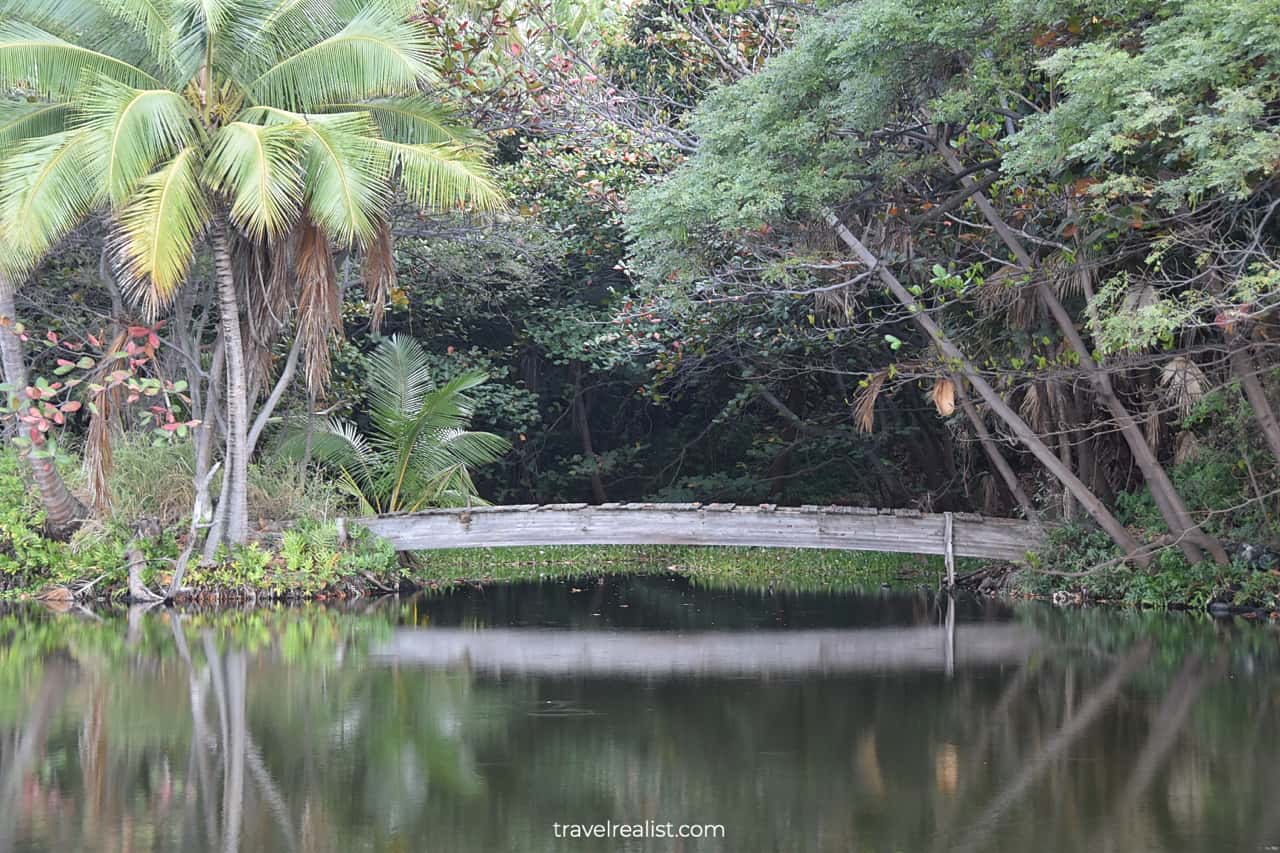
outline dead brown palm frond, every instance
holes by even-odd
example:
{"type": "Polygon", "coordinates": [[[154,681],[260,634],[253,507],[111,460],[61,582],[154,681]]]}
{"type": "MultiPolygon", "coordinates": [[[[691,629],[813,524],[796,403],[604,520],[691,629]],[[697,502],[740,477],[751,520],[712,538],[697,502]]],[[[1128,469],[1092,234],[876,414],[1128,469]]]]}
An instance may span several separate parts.
{"type": "Polygon", "coordinates": [[[319,226],[308,220],[300,224],[295,262],[298,291],[297,297],[298,315],[297,335],[302,336],[306,354],[305,375],[308,387],[320,393],[327,387],[331,367],[330,345],[339,336],[341,328],[341,308],[336,269],[327,236],[319,226]]]}
{"type": "Polygon", "coordinates": [[[977,294],[978,304],[983,314],[1004,317],[1011,326],[1021,329],[1028,328],[1038,320],[1039,304],[1034,288],[1029,284],[1023,271],[1015,267],[1005,266],[985,278],[977,294]]]}
{"type": "Polygon", "coordinates": [[[1199,401],[1203,398],[1209,387],[1209,381],[1201,369],[1194,361],[1184,356],[1177,356],[1169,361],[1162,369],[1159,379],[1165,400],[1183,417],[1189,414],[1199,401]]]}
{"type": "Polygon", "coordinates": [[[1088,270],[1058,253],[1048,257],[1041,263],[1040,274],[1044,276],[1052,289],[1061,300],[1083,295],[1085,278],[1088,274],[1088,270]]]}
{"type": "Polygon", "coordinates": [[[930,397],[939,414],[944,417],[950,416],[954,413],[956,404],[955,391],[955,386],[951,379],[940,379],[935,381],[930,393],[930,397]]]}
{"type": "Polygon", "coordinates": [[[1132,284],[1126,292],[1121,307],[1122,312],[1130,313],[1157,305],[1159,298],[1154,287],[1148,282],[1139,281],[1132,284]]]}
{"type": "Polygon", "coordinates": [[[251,389],[259,388],[269,373],[272,360],[272,348],[281,326],[281,314],[267,297],[272,266],[271,254],[264,245],[237,233],[232,233],[232,253],[233,275],[241,294],[242,319],[248,333],[243,337],[248,384],[251,389]]]}
{"type": "Polygon", "coordinates": [[[371,328],[374,332],[380,331],[390,293],[396,284],[396,271],[393,241],[389,225],[384,222],[379,226],[371,243],[365,250],[361,273],[367,302],[369,303],[371,328]]]}
{"type": "Polygon", "coordinates": [[[838,322],[844,322],[853,317],[858,308],[858,301],[852,283],[847,283],[842,287],[821,290],[815,296],[815,313],[827,320],[834,320],[838,322]]]}
{"type": "Polygon", "coordinates": [[[1143,424],[1145,440],[1152,451],[1159,452],[1163,433],[1162,427],[1161,408],[1158,400],[1152,400],[1146,411],[1143,424]]]}
{"type": "Polygon", "coordinates": [[[985,472],[978,477],[977,491],[983,513],[992,516],[1000,515],[1000,492],[999,487],[994,478],[989,473],[985,472]]]}
{"type": "Polygon", "coordinates": [[[888,370],[883,370],[868,376],[866,384],[856,396],[853,402],[853,414],[855,422],[862,432],[871,433],[874,428],[874,409],[878,397],[888,376],[888,370]]]}
{"type": "Polygon", "coordinates": [[[1181,431],[1175,441],[1174,464],[1182,464],[1192,458],[1199,452],[1200,444],[1194,433],[1190,431],[1181,431]]]}
{"type": "MultiPolygon", "coordinates": [[[[102,515],[110,513],[111,499],[109,481],[113,468],[112,440],[118,432],[120,415],[124,402],[125,386],[117,384],[113,387],[104,387],[93,393],[89,399],[90,424],[86,434],[83,463],[90,500],[97,512],[102,515]]],[[[129,356],[118,358],[103,358],[88,377],[91,382],[106,386],[106,378],[117,369],[128,369],[129,356]]],[[[106,351],[110,353],[123,353],[130,339],[127,332],[122,328],[110,342],[106,351]]]]}
{"type": "Polygon", "coordinates": [[[1022,417],[1037,433],[1044,434],[1047,430],[1047,425],[1050,408],[1043,386],[1039,383],[1028,385],[1025,391],[1019,406],[1019,413],[1022,417]]]}

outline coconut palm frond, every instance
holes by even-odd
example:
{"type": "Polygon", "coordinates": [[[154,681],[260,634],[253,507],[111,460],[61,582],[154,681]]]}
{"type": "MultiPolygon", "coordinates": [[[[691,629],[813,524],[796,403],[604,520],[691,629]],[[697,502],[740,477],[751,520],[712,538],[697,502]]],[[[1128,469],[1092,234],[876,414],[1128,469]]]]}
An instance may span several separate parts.
{"type": "Polygon", "coordinates": [[[84,80],[106,77],[130,86],[159,87],[162,82],[154,75],[132,63],[103,50],[98,50],[67,40],[38,26],[16,19],[0,20],[0,85],[7,89],[24,88],[53,100],[62,100],[78,89],[84,80]]]}
{"type": "Polygon", "coordinates": [[[189,147],[168,162],[162,169],[144,178],[118,215],[118,235],[114,241],[122,283],[136,301],[141,302],[149,316],[153,316],[171,299],[183,282],[194,253],[195,242],[204,229],[210,214],[205,195],[199,181],[200,167],[197,150],[189,147]]]}
{"type": "Polygon", "coordinates": [[[389,198],[389,163],[373,142],[378,132],[370,116],[359,112],[313,117],[307,124],[311,137],[307,147],[306,161],[307,213],[339,244],[348,245],[357,241],[368,244],[375,237],[378,224],[384,220],[389,198]]]}
{"type": "Polygon", "coordinates": [[[71,231],[96,204],[97,200],[83,138],[76,132],[65,132],[31,139],[0,164],[0,265],[13,278],[21,278],[33,267],[55,242],[71,231]]]}
{"type": "Polygon", "coordinates": [[[336,102],[323,106],[322,112],[364,112],[375,122],[382,137],[393,142],[415,145],[420,144],[452,145],[465,148],[488,147],[488,141],[483,135],[465,123],[456,110],[421,93],[349,103],[336,102]]]}
{"type": "Polygon", "coordinates": [[[491,178],[484,160],[484,152],[448,144],[406,144],[382,140],[375,143],[385,151],[398,171],[400,183],[408,197],[416,204],[429,209],[445,209],[468,205],[479,210],[500,209],[504,203],[503,195],[491,178]]]}
{"type": "Polygon", "coordinates": [[[465,395],[466,391],[487,381],[487,376],[479,373],[470,373],[454,378],[444,385],[425,394],[417,406],[417,413],[411,417],[401,419],[392,430],[383,430],[383,434],[375,437],[374,441],[389,448],[397,457],[391,503],[396,504],[400,496],[411,494],[414,481],[421,478],[422,447],[424,442],[443,447],[439,437],[467,426],[474,411],[474,402],[465,395]]]}
{"type": "MultiPolygon", "coordinates": [[[[337,418],[331,418],[319,426],[311,437],[312,454],[320,462],[340,469],[346,473],[350,480],[366,493],[376,493],[379,482],[379,472],[385,466],[380,456],[354,424],[337,418]]],[[[285,446],[285,451],[296,456],[302,448],[298,441],[305,441],[305,436],[297,434],[290,437],[285,446]]]]}
{"type": "Polygon", "coordinates": [[[26,140],[66,131],[72,110],[69,104],[44,101],[29,101],[25,100],[6,101],[0,107],[0,151],[10,150],[13,146],[26,140]]]}
{"type": "Polygon", "coordinates": [[[186,148],[194,139],[194,115],[188,102],[179,93],[164,89],[138,89],[104,77],[77,98],[77,111],[82,121],[86,144],[92,147],[92,161],[102,169],[100,179],[109,198],[116,204],[123,202],[141,179],[163,160],[186,148]]]}
{"type": "Polygon", "coordinates": [[[1147,445],[1155,452],[1159,452],[1163,432],[1162,427],[1161,408],[1158,401],[1154,400],[1148,405],[1143,422],[1144,435],[1147,445]]]}
{"type": "Polygon", "coordinates": [[[293,110],[310,110],[331,102],[347,102],[417,92],[420,81],[433,79],[429,37],[422,24],[409,20],[403,15],[388,14],[387,2],[369,2],[340,30],[329,37],[285,57],[249,82],[247,87],[256,102],[293,110]]]}
{"type": "Polygon", "coordinates": [[[1041,385],[1037,383],[1027,386],[1019,406],[1019,413],[1026,422],[1039,433],[1044,435],[1048,430],[1048,423],[1050,411],[1048,401],[1041,385]]]}
{"type": "Polygon", "coordinates": [[[300,123],[258,125],[237,121],[222,127],[214,139],[204,171],[205,182],[214,191],[226,194],[231,200],[231,220],[255,241],[278,238],[295,222],[303,200],[303,175],[301,167],[302,141],[306,128],[300,123]]]}

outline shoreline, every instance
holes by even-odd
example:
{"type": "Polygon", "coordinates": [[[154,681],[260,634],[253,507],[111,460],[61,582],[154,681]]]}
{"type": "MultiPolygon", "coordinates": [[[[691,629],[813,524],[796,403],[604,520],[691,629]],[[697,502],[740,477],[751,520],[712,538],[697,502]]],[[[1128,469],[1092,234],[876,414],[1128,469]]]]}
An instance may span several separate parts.
{"type": "MultiPolygon", "coordinates": [[[[943,573],[940,559],[894,554],[706,546],[568,546],[536,548],[493,548],[422,552],[378,569],[352,569],[321,582],[284,569],[279,555],[272,555],[266,564],[276,568],[252,577],[237,577],[232,566],[207,567],[188,576],[197,581],[177,596],[156,601],[171,606],[245,607],[351,602],[465,586],[480,587],[513,583],[580,579],[606,576],[674,574],[710,588],[803,592],[940,591],[943,573]]],[[[1053,576],[1007,564],[971,565],[957,577],[959,593],[1010,600],[1036,600],[1060,606],[1200,613],[1213,618],[1240,618],[1261,623],[1280,621],[1280,608],[1251,600],[1228,601],[1229,588],[1202,602],[1173,599],[1160,603],[1117,596],[1098,596],[1079,583],[1044,591],[1053,576]]],[[[119,572],[104,584],[102,575],[0,590],[0,602],[39,602],[52,605],[128,603],[126,578],[119,572]]]]}

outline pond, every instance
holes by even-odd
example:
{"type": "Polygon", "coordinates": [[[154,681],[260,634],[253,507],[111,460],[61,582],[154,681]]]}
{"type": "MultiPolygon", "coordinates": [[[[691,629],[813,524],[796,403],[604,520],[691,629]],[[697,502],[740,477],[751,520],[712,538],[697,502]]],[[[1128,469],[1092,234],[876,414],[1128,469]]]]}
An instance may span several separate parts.
{"type": "Polygon", "coordinates": [[[331,609],[320,606],[223,612],[50,613],[41,609],[0,610],[0,853],[15,851],[693,851],[1153,851],[1276,850],[1280,844],[1280,634],[1271,626],[1215,622],[1190,615],[1084,610],[897,593],[823,594],[708,589],[671,575],[473,587],[331,609]]]}

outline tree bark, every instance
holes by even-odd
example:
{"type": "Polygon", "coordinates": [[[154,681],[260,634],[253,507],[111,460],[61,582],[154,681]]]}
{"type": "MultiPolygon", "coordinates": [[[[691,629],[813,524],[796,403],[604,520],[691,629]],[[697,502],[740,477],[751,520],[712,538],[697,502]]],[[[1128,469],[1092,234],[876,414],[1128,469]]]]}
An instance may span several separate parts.
{"type": "MultiPolygon", "coordinates": [[[[1202,547],[1220,565],[1227,565],[1231,560],[1221,545],[1196,525],[1175,487],[1149,445],[1136,421],[1115,392],[1108,373],[1095,361],[1062,303],[1043,277],[1038,277],[1035,284],[1038,295],[1068,343],[1120,430],[1147,483],[1156,504],[1187,559],[1194,564],[1203,560],[1202,547]]],[[[975,192],[972,198],[987,221],[1013,254],[1019,266],[1030,275],[1037,266],[1029,253],[983,192],[975,192]]],[[[955,150],[939,139],[934,145],[951,170],[966,187],[976,183],[971,175],[966,175],[955,150]]],[[[1087,277],[1087,271],[1082,270],[1079,275],[1087,277]]],[[[1087,280],[1081,279],[1090,293],[1087,280]]]]}
{"type": "Polygon", "coordinates": [[[1084,508],[1130,558],[1144,567],[1149,564],[1150,558],[1137,541],[1101,502],[1000,396],[962,352],[946,335],[894,274],[885,267],[830,210],[824,215],[827,222],[867,268],[875,272],[891,293],[909,312],[946,358],[955,363],[955,368],[1037,459],[1043,465],[1068,488],[1084,508]]]}
{"type": "Polygon", "coordinates": [[[1252,356],[1248,342],[1244,342],[1242,346],[1233,350],[1231,354],[1231,370],[1240,383],[1266,441],[1276,462],[1280,465],[1280,422],[1261,382],[1257,365],[1252,356]]]}
{"type": "MultiPolygon", "coordinates": [[[[52,459],[40,458],[29,452],[26,457],[44,509],[46,531],[52,538],[65,540],[70,537],[86,514],[85,508],[71,493],[58,471],[52,459]]],[[[15,408],[21,409],[30,402],[26,392],[28,379],[21,341],[14,328],[16,322],[15,289],[11,282],[0,277],[0,354],[5,380],[12,388],[11,397],[16,403],[15,408]]]]}
{"type": "Polygon", "coordinates": [[[247,379],[236,286],[233,271],[226,216],[220,216],[213,229],[214,264],[217,281],[226,367],[225,395],[227,415],[227,430],[224,460],[225,487],[219,499],[220,514],[224,514],[220,531],[216,524],[209,535],[219,532],[223,540],[231,544],[240,544],[246,541],[248,533],[247,485],[248,445],[247,379]]]}

